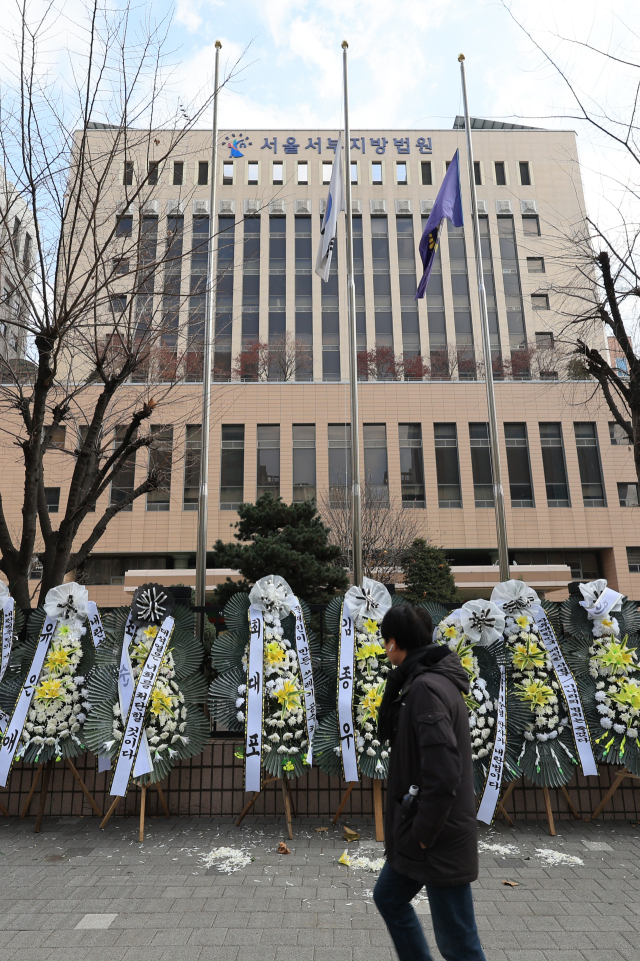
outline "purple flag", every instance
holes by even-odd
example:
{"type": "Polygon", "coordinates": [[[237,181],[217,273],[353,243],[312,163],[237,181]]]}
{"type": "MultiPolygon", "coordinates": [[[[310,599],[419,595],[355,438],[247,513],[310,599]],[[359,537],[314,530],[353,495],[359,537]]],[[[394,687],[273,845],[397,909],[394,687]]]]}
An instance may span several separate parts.
{"type": "Polygon", "coordinates": [[[445,218],[451,221],[454,226],[459,227],[463,225],[463,217],[459,171],[459,151],[457,150],[447,170],[440,189],[420,241],[419,250],[423,265],[423,274],[418,286],[415,299],[424,298],[438,245],[440,229],[442,222],[445,218]]]}

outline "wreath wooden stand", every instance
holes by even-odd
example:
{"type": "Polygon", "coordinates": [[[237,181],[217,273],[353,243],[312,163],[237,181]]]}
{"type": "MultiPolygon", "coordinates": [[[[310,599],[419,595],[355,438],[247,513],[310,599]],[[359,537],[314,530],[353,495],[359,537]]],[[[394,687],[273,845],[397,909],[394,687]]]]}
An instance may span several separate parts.
{"type": "Polygon", "coordinates": [[[275,777],[271,777],[264,780],[262,790],[254,794],[253,798],[248,801],[236,822],[236,826],[239,826],[252,807],[259,797],[266,785],[276,781],[280,781],[283,796],[288,835],[289,839],[293,840],[292,821],[292,816],[297,817],[290,789],[286,779],[275,777]]]}
{"type": "Polygon", "coordinates": [[[591,820],[598,817],[608,802],[616,792],[625,778],[629,778],[633,780],[640,781],[640,776],[632,773],[625,767],[617,774],[613,783],[601,800],[591,815],[591,820]]]}
{"type": "MultiPolygon", "coordinates": [[[[162,790],[158,782],[149,785],[134,783],[141,788],[141,801],[139,827],[139,841],[143,843],[145,824],[146,800],[147,788],[152,786],[156,790],[166,818],[170,818],[170,813],[162,790]]],[[[122,798],[121,796],[116,796],[100,824],[100,828],[104,829],[122,798]]]]}
{"type": "MultiPolygon", "coordinates": [[[[507,823],[512,827],[514,826],[514,821],[507,812],[504,806],[520,779],[516,778],[510,782],[501,799],[498,804],[497,811],[497,816],[503,816],[507,823]]],[[[543,785],[542,790],[549,831],[550,836],[556,836],[556,831],[548,787],[543,785]]],[[[570,797],[565,785],[561,785],[561,790],[575,819],[582,820],[570,797]]]]}
{"type": "MultiPolygon", "coordinates": [[[[40,764],[37,769],[28,794],[26,802],[20,815],[21,819],[27,816],[40,776],[44,769],[38,810],[34,827],[34,833],[40,833],[44,812],[46,798],[49,790],[51,775],[55,765],[55,759],[40,764]]],[[[65,762],[81,789],[84,796],[98,816],[102,817],[102,812],[80,776],[75,766],[70,758],[65,758],[65,762]]]]}
{"type": "MultiPolygon", "coordinates": [[[[382,787],[380,778],[372,778],[373,786],[374,818],[375,818],[375,839],[380,842],[384,840],[383,814],[382,799],[382,787]]],[[[333,825],[337,822],[348,799],[353,790],[360,782],[349,782],[335,815],[332,820],[333,825]]]]}

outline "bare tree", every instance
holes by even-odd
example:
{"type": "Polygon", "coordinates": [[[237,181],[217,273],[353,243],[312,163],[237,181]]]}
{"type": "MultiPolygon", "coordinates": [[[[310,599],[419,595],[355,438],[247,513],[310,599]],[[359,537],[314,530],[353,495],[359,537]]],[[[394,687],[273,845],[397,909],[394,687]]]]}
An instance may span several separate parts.
{"type": "MultiPolygon", "coordinates": [[[[389,495],[389,489],[366,483],[362,489],[362,536],[363,570],[366,576],[389,583],[396,582],[402,579],[401,563],[419,532],[415,512],[404,508],[400,499],[389,495]]],[[[328,490],[319,491],[318,508],[324,524],[330,529],[329,542],[340,547],[342,553],[340,563],[347,568],[352,568],[352,516],[350,492],[344,487],[333,487],[328,490]]]]}
{"type": "Polygon", "coordinates": [[[256,339],[244,347],[242,351],[234,360],[232,372],[235,379],[254,382],[271,381],[283,382],[297,380],[311,380],[313,375],[312,355],[307,343],[294,337],[292,333],[287,334],[267,342],[256,339]]]}
{"type": "MultiPolygon", "coordinates": [[[[16,523],[15,494],[0,481],[0,565],[20,606],[29,606],[29,571],[35,556],[42,565],[41,598],[87,558],[113,518],[139,497],[163,486],[167,401],[184,380],[189,358],[203,350],[203,315],[181,326],[180,263],[195,250],[185,250],[181,215],[192,188],[179,188],[182,196],[167,221],[158,217],[158,182],[171,159],[189,154],[190,135],[211,103],[212,92],[198,94],[193,102],[177,104],[169,89],[170,65],[165,52],[169,22],[153,25],[150,16],[136,21],[132,7],[109,7],[96,0],[86,0],[80,16],[76,5],[73,24],[51,5],[34,17],[25,0],[18,0],[12,79],[4,86],[0,119],[0,161],[6,174],[0,188],[0,232],[4,289],[9,291],[12,307],[8,322],[24,349],[16,355],[0,350],[0,407],[5,447],[18,449],[23,473],[20,523],[16,523]],[[61,458],[68,494],[54,526],[45,495],[46,473],[52,457],[61,458]],[[137,486],[118,484],[139,450],[151,449],[147,474],[137,486]],[[72,44],[54,78],[48,70],[52,39],[66,34],[72,44]],[[113,484],[108,506],[95,505],[113,484]],[[29,209],[29,225],[25,230],[18,211],[29,209]]],[[[197,254],[202,262],[199,296],[206,295],[208,246],[212,241],[207,217],[197,254]]]]}

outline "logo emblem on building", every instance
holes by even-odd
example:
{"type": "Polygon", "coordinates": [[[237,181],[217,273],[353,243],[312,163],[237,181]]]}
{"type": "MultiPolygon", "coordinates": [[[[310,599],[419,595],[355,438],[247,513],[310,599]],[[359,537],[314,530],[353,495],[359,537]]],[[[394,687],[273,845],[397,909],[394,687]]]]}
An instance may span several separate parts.
{"type": "Polygon", "coordinates": [[[252,143],[246,140],[241,133],[236,136],[235,133],[231,133],[224,138],[221,146],[230,148],[230,154],[231,158],[239,158],[245,156],[241,151],[252,145],[252,143]]]}

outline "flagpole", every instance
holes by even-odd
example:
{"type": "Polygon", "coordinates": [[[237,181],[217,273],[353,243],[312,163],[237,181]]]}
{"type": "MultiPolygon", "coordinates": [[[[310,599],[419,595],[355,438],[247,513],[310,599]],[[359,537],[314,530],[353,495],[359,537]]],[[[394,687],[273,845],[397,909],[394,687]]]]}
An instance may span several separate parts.
{"type": "Polygon", "coordinates": [[[361,585],[363,574],[362,552],[361,501],[359,449],[359,426],[356,325],[356,309],[353,258],[353,242],[350,155],[350,131],[348,105],[348,76],[347,55],[348,43],[345,39],[342,43],[343,54],[345,155],[344,159],[345,167],[346,236],[347,246],[347,294],[349,349],[350,414],[351,422],[352,525],[353,541],[353,585],[361,585]]]}
{"type": "Polygon", "coordinates": [[[505,508],[501,469],[494,384],[486,294],[484,279],[474,167],[471,130],[468,106],[464,60],[464,54],[460,54],[458,58],[460,63],[466,134],[472,210],[473,234],[480,308],[482,337],[490,437],[492,474],[497,533],[499,569],[501,582],[510,578],[505,508]]]}
{"type": "MultiPolygon", "coordinates": [[[[218,39],[215,44],[214,92],[213,105],[213,128],[210,177],[210,205],[208,263],[208,277],[203,352],[203,383],[201,429],[201,455],[198,509],[198,521],[196,555],[196,607],[203,607],[205,603],[208,512],[208,487],[212,374],[212,354],[214,335],[216,296],[214,279],[215,263],[214,241],[215,233],[215,213],[217,178],[219,62],[221,43],[218,39]]],[[[204,611],[197,614],[198,635],[203,638],[205,619],[204,611]]]]}

